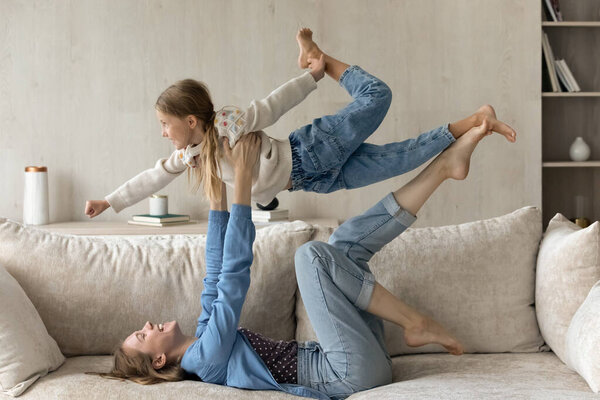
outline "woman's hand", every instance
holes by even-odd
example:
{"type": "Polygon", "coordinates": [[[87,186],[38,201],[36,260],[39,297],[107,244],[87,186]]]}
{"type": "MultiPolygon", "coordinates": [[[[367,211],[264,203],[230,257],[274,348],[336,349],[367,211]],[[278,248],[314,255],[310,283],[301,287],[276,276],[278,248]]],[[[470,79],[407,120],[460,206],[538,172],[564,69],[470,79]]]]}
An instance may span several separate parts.
{"type": "Polygon", "coordinates": [[[235,186],[234,203],[239,204],[250,205],[250,197],[252,184],[253,170],[260,154],[261,142],[261,138],[257,132],[251,132],[241,137],[236,143],[232,150],[229,146],[229,142],[227,138],[224,139],[224,155],[228,162],[233,166],[235,173],[235,186]]]}
{"type": "Polygon", "coordinates": [[[88,215],[90,219],[100,214],[106,209],[110,207],[110,204],[105,200],[89,200],[91,201],[86,201],[85,211],[85,215],[88,215]]]}
{"type": "Polygon", "coordinates": [[[308,58],[308,62],[310,70],[311,70],[311,74],[315,80],[317,82],[324,77],[326,64],[323,53],[322,52],[319,59],[313,58],[308,58]]]}

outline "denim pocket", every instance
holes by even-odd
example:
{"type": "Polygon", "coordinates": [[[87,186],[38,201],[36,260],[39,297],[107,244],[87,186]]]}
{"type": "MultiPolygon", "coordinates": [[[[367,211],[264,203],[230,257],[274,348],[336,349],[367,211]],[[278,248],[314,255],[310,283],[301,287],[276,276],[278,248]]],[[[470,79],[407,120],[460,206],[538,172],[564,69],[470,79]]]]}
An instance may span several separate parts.
{"type": "Polygon", "coordinates": [[[320,174],[325,173],[333,169],[339,169],[344,162],[344,153],[342,145],[337,137],[325,133],[314,127],[312,129],[317,131],[312,135],[310,143],[305,143],[306,150],[315,168],[315,173],[320,174]]]}

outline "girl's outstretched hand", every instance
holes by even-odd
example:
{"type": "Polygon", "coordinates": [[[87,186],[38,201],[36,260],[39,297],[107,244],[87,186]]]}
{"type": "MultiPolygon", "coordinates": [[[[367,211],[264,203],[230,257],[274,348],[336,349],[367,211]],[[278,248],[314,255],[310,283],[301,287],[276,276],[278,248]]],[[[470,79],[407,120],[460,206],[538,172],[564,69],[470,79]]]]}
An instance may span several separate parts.
{"type": "Polygon", "coordinates": [[[110,207],[110,204],[105,200],[88,200],[90,201],[86,201],[85,211],[84,209],[85,215],[89,215],[89,218],[92,218],[100,214],[105,210],[110,207]]]}
{"type": "Polygon", "coordinates": [[[232,149],[230,148],[228,138],[224,137],[224,146],[223,146],[225,158],[234,169],[236,174],[243,173],[249,173],[252,177],[252,171],[260,153],[261,143],[261,138],[257,132],[250,132],[240,138],[232,149]]]}
{"type": "Polygon", "coordinates": [[[316,82],[317,82],[324,77],[326,63],[322,52],[318,59],[314,58],[309,58],[307,59],[311,73],[316,82]]]}

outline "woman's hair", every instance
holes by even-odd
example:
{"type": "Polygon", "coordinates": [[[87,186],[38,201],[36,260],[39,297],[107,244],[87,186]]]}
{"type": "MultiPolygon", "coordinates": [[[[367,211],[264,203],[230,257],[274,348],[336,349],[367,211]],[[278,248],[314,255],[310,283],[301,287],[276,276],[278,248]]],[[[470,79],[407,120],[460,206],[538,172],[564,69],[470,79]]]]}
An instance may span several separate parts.
{"type": "Polygon", "coordinates": [[[132,349],[125,353],[121,343],[114,352],[114,363],[111,371],[107,373],[91,372],[86,372],[86,374],[94,375],[98,375],[104,378],[122,380],[120,381],[130,380],[139,384],[147,385],[165,382],[170,382],[183,380],[186,375],[180,364],[180,360],[174,363],[167,364],[157,371],[152,365],[152,360],[150,356],[141,352],[132,349]]]}
{"type": "MultiPolygon", "coordinates": [[[[199,155],[199,166],[191,171],[196,177],[192,191],[196,192],[202,183],[207,197],[212,200],[219,200],[221,196],[221,185],[219,165],[218,160],[221,156],[218,139],[218,132],[214,125],[215,112],[208,88],[204,83],[191,79],[184,79],[176,82],[161,93],[155,104],[155,108],[162,113],[172,115],[182,119],[193,114],[203,125],[205,133],[202,143],[202,151],[199,155]]],[[[190,171],[188,167],[188,184],[190,181],[190,171]]]]}

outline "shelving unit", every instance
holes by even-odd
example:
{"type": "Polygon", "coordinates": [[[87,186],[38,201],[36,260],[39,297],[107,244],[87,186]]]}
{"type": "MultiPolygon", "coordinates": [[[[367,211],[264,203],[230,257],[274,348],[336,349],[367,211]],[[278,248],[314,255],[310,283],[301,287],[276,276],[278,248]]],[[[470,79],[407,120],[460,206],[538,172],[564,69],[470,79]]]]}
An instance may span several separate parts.
{"type": "Polygon", "coordinates": [[[559,92],[542,92],[542,206],[544,229],[557,212],[568,218],[576,217],[575,196],[585,196],[587,205],[586,216],[591,222],[600,220],[600,28],[600,0],[560,0],[561,9],[565,22],[541,21],[541,31],[547,33],[556,59],[565,59],[583,91],[575,93],[559,92]],[[571,143],[580,135],[591,148],[591,158],[584,162],[570,162],[569,151],[571,143]]]}

